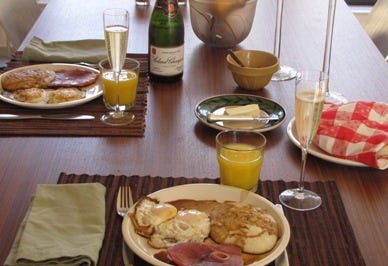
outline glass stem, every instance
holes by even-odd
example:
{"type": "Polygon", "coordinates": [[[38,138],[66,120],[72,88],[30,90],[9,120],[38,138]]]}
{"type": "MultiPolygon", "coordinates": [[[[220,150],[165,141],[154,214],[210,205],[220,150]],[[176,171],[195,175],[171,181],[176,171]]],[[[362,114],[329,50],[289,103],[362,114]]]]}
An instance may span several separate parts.
{"type": "Polygon", "coordinates": [[[308,148],[302,147],[301,148],[301,156],[302,154],[301,161],[301,168],[299,184],[299,192],[303,192],[304,188],[305,170],[306,163],[308,154],[307,149],[308,148]]]}
{"type": "Polygon", "coordinates": [[[275,35],[274,48],[274,55],[276,55],[279,59],[280,55],[281,39],[282,24],[283,6],[284,0],[277,0],[276,13],[275,35]]]}
{"type": "Polygon", "coordinates": [[[121,114],[119,102],[119,82],[120,70],[118,71],[114,71],[115,79],[115,91],[116,101],[115,108],[114,112],[117,114],[121,114]]]}
{"type": "MultiPolygon", "coordinates": [[[[324,56],[322,70],[324,72],[328,75],[330,76],[329,74],[330,70],[331,52],[332,46],[333,32],[335,15],[336,7],[336,1],[338,0],[329,0],[328,13],[325,44],[324,52],[324,56]]],[[[329,94],[329,81],[328,79],[326,90],[326,94],[329,94]]]]}

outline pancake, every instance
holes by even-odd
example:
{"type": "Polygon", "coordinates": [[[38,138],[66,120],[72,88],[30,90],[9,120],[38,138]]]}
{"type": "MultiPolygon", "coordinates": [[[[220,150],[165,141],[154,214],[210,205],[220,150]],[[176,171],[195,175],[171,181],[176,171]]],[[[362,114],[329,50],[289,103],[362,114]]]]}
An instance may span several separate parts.
{"type": "Polygon", "coordinates": [[[53,91],[49,94],[49,98],[48,103],[52,104],[53,103],[59,103],[77,100],[82,99],[85,95],[86,94],[77,88],[60,88],[58,89],[53,91]]]}
{"type": "Polygon", "coordinates": [[[42,103],[47,101],[47,93],[44,89],[40,88],[30,88],[26,89],[21,89],[14,92],[13,95],[14,99],[15,99],[21,102],[36,103],[42,102],[42,103]]]}
{"type": "Polygon", "coordinates": [[[211,226],[210,237],[216,242],[220,244],[233,244],[242,248],[243,252],[254,254],[261,254],[269,251],[275,246],[280,234],[277,223],[272,216],[262,209],[255,208],[249,204],[233,202],[226,202],[215,207],[210,214],[211,226]]]}
{"type": "Polygon", "coordinates": [[[3,76],[1,81],[2,83],[2,87],[6,90],[11,91],[15,91],[20,89],[39,88],[47,88],[51,82],[55,79],[55,72],[50,70],[38,69],[28,69],[12,72],[3,76]]]}

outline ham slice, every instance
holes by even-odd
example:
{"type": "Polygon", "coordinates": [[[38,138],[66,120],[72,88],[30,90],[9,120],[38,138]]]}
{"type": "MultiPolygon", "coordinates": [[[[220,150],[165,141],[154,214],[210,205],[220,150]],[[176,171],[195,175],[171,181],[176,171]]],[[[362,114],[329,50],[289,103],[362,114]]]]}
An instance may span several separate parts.
{"type": "Polygon", "coordinates": [[[188,242],[186,243],[180,243],[168,248],[167,253],[169,257],[176,265],[181,266],[185,266],[194,265],[199,266],[203,265],[210,266],[216,266],[220,265],[227,266],[236,266],[243,265],[242,253],[240,248],[234,245],[222,244],[208,244],[196,242],[188,242]]]}
{"type": "Polygon", "coordinates": [[[96,81],[98,77],[98,73],[87,70],[76,68],[72,69],[64,69],[56,70],[55,73],[55,78],[49,85],[49,87],[83,87],[88,86],[96,82],[96,81]]]}

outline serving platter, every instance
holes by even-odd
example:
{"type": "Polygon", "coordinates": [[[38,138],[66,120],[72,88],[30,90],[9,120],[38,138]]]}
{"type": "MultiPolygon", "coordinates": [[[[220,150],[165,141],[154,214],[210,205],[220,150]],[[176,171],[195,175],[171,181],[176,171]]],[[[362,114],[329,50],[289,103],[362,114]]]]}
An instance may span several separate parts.
{"type": "MultiPolygon", "coordinates": [[[[349,166],[362,167],[368,167],[368,166],[359,162],[354,161],[340,158],[331,155],[321,149],[313,143],[310,146],[308,153],[314,156],[324,160],[338,164],[349,166]]],[[[293,144],[300,148],[301,147],[297,137],[295,125],[295,118],[292,118],[288,124],[287,127],[287,134],[293,144]]]]}
{"type": "MultiPolygon", "coordinates": [[[[290,238],[290,228],[287,220],[280,209],[271,202],[257,194],[238,188],[229,186],[214,184],[190,184],[184,185],[176,186],[160,190],[148,195],[150,197],[158,200],[161,202],[167,202],[181,199],[184,194],[184,199],[201,200],[215,200],[220,202],[229,201],[245,202],[257,207],[267,210],[274,218],[278,223],[282,233],[275,247],[260,260],[248,265],[253,266],[259,266],[266,265],[280,256],[286,248],[290,238]]],[[[161,251],[148,246],[147,239],[135,233],[130,217],[125,215],[122,225],[122,232],[125,243],[129,246],[132,251],[144,260],[156,266],[168,266],[170,265],[155,258],[153,255],[161,251]]],[[[135,204],[129,211],[134,213],[135,204]]]]}
{"type": "Polygon", "coordinates": [[[196,117],[201,123],[209,127],[220,130],[233,129],[238,129],[251,130],[259,132],[264,132],[272,130],[280,126],[285,121],[286,115],[285,109],[278,103],[270,99],[263,97],[245,94],[225,94],[223,95],[219,95],[207,98],[197,104],[194,111],[196,117]],[[236,122],[226,121],[209,122],[207,118],[208,114],[215,114],[222,115],[228,107],[248,105],[249,104],[258,104],[261,110],[261,116],[277,115],[279,119],[265,122],[255,121],[240,121],[236,122]]]}
{"type": "Polygon", "coordinates": [[[49,64],[39,64],[27,66],[22,67],[10,70],[0,75],[0,100],[18,106],[26,108],[39,109],[56,109],[67,108],[76,106],[81,105],[88,102],[93,100],[101,96],[103,92],[102,85],[98,79],[93,85],[83,87],[82,90],[85,91],[85,97],[81,99],[59,103],[34,103],[22,102],[15,99],[8,93],[3,89],[1,79],[6,75],[10,73],[23,70],[34,69],[58,70],[63,69],[82,69],[91,71],[99,74],[99,71],[95,69],[89,67],[72,64],[54,63],[49,64]]]}

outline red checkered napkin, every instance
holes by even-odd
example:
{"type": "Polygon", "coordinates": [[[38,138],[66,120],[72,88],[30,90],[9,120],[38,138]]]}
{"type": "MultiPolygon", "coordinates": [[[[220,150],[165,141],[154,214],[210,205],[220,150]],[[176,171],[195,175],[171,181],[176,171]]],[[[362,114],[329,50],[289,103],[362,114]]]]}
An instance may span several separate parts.
{"type": "Polygon", "coordinates": [[[388,104],[380,102],[369,102],[357,101],[341,105],[326,105],[322,114],[320,124],[314,142],[315,144],[328,153],[336,157],[360,162],[371,167],[382,169],[388,169],[388,104]]]}

